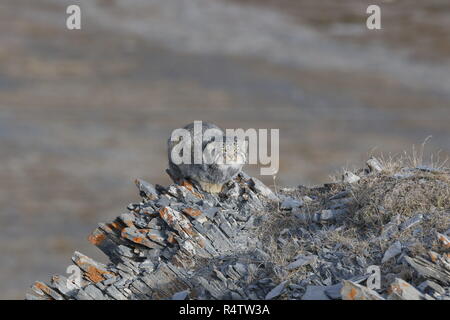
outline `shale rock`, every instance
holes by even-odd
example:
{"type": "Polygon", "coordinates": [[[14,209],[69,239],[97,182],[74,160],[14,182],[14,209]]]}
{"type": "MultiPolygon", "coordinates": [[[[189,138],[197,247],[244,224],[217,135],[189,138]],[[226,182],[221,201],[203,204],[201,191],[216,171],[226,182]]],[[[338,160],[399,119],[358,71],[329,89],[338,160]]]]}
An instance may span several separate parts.
{"type": "Polygon", "coordinates": [[[355,173],[345,172],[343,181],[313,187],[281,188],[275,193],[259,180],[242,173],[225,185],[220,194],[210,194],[188,181],[178,181],[168,186],[153,185],[139,178],[136,182],[141,201],[128,205],[127,211],[108,222],[100,224],[87,239],[107,255],[109,260],[107,264],[100,263],[78,252],[73,253],[71,272],[67,277],[60,275],[53,276],[48,283],[36,281],[26,295],[27,299],[50,300],[214,299],[312,299],[316,300],[341,299],[350,300],[415,299],[450,300],[450,194],[450,171],[446,169],[401,167],[388,170],[373,158],[367,162],[368,168],[355,173]],[[372,277],[378,277],[380,281],[373,281],[372,277]]]}

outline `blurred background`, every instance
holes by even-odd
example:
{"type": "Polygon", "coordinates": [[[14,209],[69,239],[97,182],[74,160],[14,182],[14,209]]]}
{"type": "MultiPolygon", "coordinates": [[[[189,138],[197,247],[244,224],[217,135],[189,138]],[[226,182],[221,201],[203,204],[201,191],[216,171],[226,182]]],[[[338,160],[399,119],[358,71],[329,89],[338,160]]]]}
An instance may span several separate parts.
{"type": "MultiPolygon", "coordinates": [[[[370,153],[399,154],[432,135],[427,152],[442,150],[442,158],[450,153],[450,4],[449,0],[393,0],[389,1],[341,0],[70,0],[0,0],[0,298],[22,299],[28,286],[37,280],[47,281],[52,274],[64,274],[74,250],[78,250],[105,263],[105,257],[85,239],[99,222],[109,220],[122,213],[130,202],[139,200],[133,181],[137,176],[153,183],[169,184],[166,174],[166,141],[172,130],[195,120],[209,120],[225,128],[280,128],[280,169],[276,179],[277,185],[312,185],[329,181],[329,176],[344,167],[361,166],[370,153]],[[80,4],[82,30],[66,30],[66,7],[71,4],[80,4]],[[381,8],[382,30],[371,31],[366,28],[368,4],[378,4],[381,8]]],[[[262,177],[267,184],[273,184],[272,177],[262,177]]],[[[247,172],[258,175],[257,166],[247,172]]]]}

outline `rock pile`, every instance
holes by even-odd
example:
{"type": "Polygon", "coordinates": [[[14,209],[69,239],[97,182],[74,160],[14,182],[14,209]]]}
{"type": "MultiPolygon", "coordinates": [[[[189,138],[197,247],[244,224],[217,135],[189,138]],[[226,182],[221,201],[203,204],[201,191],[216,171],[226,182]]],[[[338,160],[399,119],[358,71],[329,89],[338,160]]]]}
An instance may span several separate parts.
{"type": "Polygon", "coordinates": [[[307,300],[356,299],[450,299],[450,174],[447,169],[417,168],[405,168],[385,169],[375,158],[368,160],[368,168],[354,173],[344,173],[342,181],[311,188],[302,186],[278,190],[276,194],[259,180],[241,173],[217,195],[203,192],[200,187],[187,181],[165,187],[135,180],[143,201],[128,205],[128,211],[108,223],[100,223],[88,240],[102,250],[110,260],[109,265],[103,265],[78,252],[71,258],[81,278],[53,276],[48,284],[36,281],[27,294],[27,299],[299,299],[307,300]]]}

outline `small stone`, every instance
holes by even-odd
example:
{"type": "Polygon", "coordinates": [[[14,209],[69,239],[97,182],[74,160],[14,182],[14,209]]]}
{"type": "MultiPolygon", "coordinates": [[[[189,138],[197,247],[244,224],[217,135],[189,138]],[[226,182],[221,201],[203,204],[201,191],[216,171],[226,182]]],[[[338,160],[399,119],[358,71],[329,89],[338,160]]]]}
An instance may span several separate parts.
{"type": "Polygon", "coordinates": [[[378,293],[371,289],[348,280],[343,280],[343,286],[341,290],[341,295],[343,300],[385,300],[378,293]]]}
{"type": "Polygon", "coordinates": [[[184,208],[182,211],[182,212],[198,221],[203,224],[203,223],[207,221],[206,214],[204,214],[201,210],[188,207],[190,208],[184,208]]]}
{"type": "Polygon", "coordinates": [[[250,180],[250,186],[254,189],[256,193],[259,193],[273,201],[279,201],[279,199],[270,188],[269,188],[259,180],[256,178],[252,177],[250,180]]]}
{"type": "Polygon", "coordinates": [[[144,231],[148,231],[147,232],[150,230],[138,229],[134,227],[127,227],[122,230],[121,235],[122,237],[131,241],[137,244],[145,246],[149,248],[156,248],[154,249],[162,248],[161,245],[160,245],[155,242],[149,240],[146,236],[146,232],[142,232],[144,231]]]}
{"type": "Polygon", "coordinates": [[[346,209],[325,209],[327,210],[322,210],[319,215],[319,220],[324,222],[335,221],[333,220],[338,220],[346,215],[349,211],[346,209]]]}
{"type": "Polygon", "coordinates": [[[133,251],[129,247],[122,245],[118,245],[116,248],[117,253],[120,255],[127,257],[134,257],[134,255],[133,251]]]}
{"type": "Polygon", "coordinates": [[[356,259],[356,263],[357,261],[358,265],[364,268],[367,266],[367,261],[364,257],[360,256],[357,256],[356,259]]]}
{"type": "Polygon", "coordinates": [[[105,298],[101,290],[96,287],[93,285],[89,285],[84,288],[84,291],[95,300],[105,300],[105,298]]]}
{"type": "Polygon", "coordinates": [[[349,171],[345,171],[342,177],[343,182],[352,184],[358,182],[360,179],[360,177],[353,173],[349,171]]]}
{"type": "Polygon", "coordinates": [[[32,290],[36,293],[40,295],[45,294],[49,296],[53,299],[58,300],[64,300],[64,297],[60,295],[57,291],[48,286],[42,282],[38,281],[36,281],[32,287],[32,290]]]}
{"type": "Polygon", "coordinates": [[[415,168],[421,171],[433,173],[440,173],[441,171],[439,169],[424,165],[420,165],[422,166],[418,166],[415,168]]]}
{"type": "Polygon", "coordinates": [[[93,298],[89,295],[82,289],[79,289],[74,297],[77,300],[93,300],[93,298]]]}
{"type": "Polygon", "coordinates": [[[274,288],[265,296],[265,300],[270,300],[274,298],[279,296],[283,291],[287,282],[288,281],[284,281],[282,282],[274,288]]]}
{"type": "Polygon", "coordinates": [[[243,300],[243,297],[239,294],[233,291],[232,293],[231,291],[230,297],[231,295],[231,300],[243,300]]]}
{"type": "Polygon", "coordinates": [[[383,167],[379,161],[379,160],[374,157],[371,157],[366,163],[369,168],[371,172],[379,172],[383,171],[383,167]]]}
{"type": "Polygon", "coordinates": [[[422,292],[426,294],[433,294],[434,292],[440,295],[446,294],[445,293],[445,289],[441,286],[435,282],[430,280],[427,280],[423,282],[416,288],[418,289],[422,292]]]}
{"type": "Polygon", "coordinates": [[[439,233],[437,233],[437,237],[438,239],[445,249],[449,249],[450,247],[450,240],[446,235],[439,233]]]}
{"type": "Polygon", "coordinates": [[[302,296],[301,300],[330,300],[330,299],[326,294],[326,290],[330,287],[326,286],[321,286],[309,285],[311,286],[307,286],[305,294],[302,296]]]}
{"type": "Polygon", "coordinates": [[[330,197],[328,200],[335,200],[345,198],[351,195],[351,192],[347,190],[340,192],[330,197]]]}
{"type": "Polygon", "coordinates": [[[105,280],[101,283],[103,283],[103,285],[108,286],[116,282],[117,280],[118,282],[117,277],[112,277],[110,278],[109,278],[105,280]]]}
{"type": "Polygon", "coordinates": [[[69,297],[73,297],[75,294],[77,289],[76,288],[74,283],[70,283],[74,286],[72,287],[68,286],[68,280],[65,276],[57,275],[52,277],[51,282],[52,286],[55,288],[64,295],[69,297]]]}
{"type": "Polygon", "coordinates": [[[150,259],[146,259],[146,260],[142,262],[139,266],[141,269],[145,269],[148,272],[150,272],[154,270],[155,269],[155,265],[154,264],[150,259]]]}
{"type": "Polygon", "coordinates": [[[341,209],[349,207],[349,206],[354,200],[351,198],[341,198],[343,199],[339,199],[331,200],[331,205],[330,203],[329,209],[341,209]]]}
{"type": "Polygon", "coordinates": [[[134,222],[135,218],[133,214],[128,213],[124,213],[119,216],[120,220],[126,225],[130,227],[132,227],[134,226],[134,222]]]}
{"type": "Polygon", "coordinates": [[[119,290],[113,285],[110,285],[106,290],[107,294],[111,296],[113,298],[117,300],[127,300],[127,297],[119,290]]]}
{"type": "Polygon", "coordinates": [[[445,285],[450,285],[450,271],[443,267],[438,264],[429,261],[419,256],[414,258],[408,256],[403,257],[407,263],[416,271],[422,276],[426,278],[432,278],[445,285]]]}
{"type": "Polygon", "coordinates": [[[185,291],[181,291],[176,293],[172,296],[172,300],[184,300],[188,297],[189,291],[190,290],[183,290],[185,291]]]}
{"type": "Polygon", "coordinates": [[[160,231],[160,230],[149,229],[147,233],[146,234],[149,239],[163,246],[166,244],[165,242],[167,238],[166,234],[165,233],[160,231]]]}
{"type": "Polygon", "coordinates": [[[154,200],[158,198],[158,193],[155,187],[151,184],[145,181],[140,179],[136,179],[135,182],[135,183],[139,190],[141,194],[141,196],[144,196],[150,199],[150,200],[154,200]]]}
{"type": "Polygon", "coordinates": [[[400,217],[400,215],[397,215],[393,217],[389,223],[384,226],[383,226],[381,234],[379,238],[383,240],[386,240],[390,238],[399,231],[400,217]]]}
{"type": "Polygon", "coordinates": [[[219,210],[219,208],[215,207],[207,209],[203,212],[206,216],[208,218],[213,221],[215,216],[219,210]]]}
{"type": "Polygon", "coordinates": [[[423,294],[411,285],[402,279],[396,278],[394,282],[391,284],[389,288],[390,294],[388,297],[389,300],[420,300],[424,299],[424,298],[423,294]]]}
{"type": "Polygon", "coordinates": [[[161,197],[157,202],[156,200],[156,205],[161,208],[161,207],[165,207],[170,205],[170,200],[165,196],[163,197],[161,197]]]}
{"type": "Polygon", "coordinates": [[[314,262],[317,258],[317,256],[313,255],[308,255],[310,256],[305,255],[301,255],[293,262],[286,266],[286,269],[289,270],[293,270],[298,268],[302,266],[308,265],[314,262]]]}
{"type": "Polygon", "coordinates": [[[383,263],[395,257],[401,253],[402,251],[402,244],[399,242],[401,241],[395,241],[386,251],[382,259],[382,263],[383,263]]]}
{"type": "Polygon", "coordinates": [[[337,284],[326,287],[325,293],[329,298],[334,300],[341,299],[341,290],[343,286],[342,282],[337,284]]]}
{"type": "Polygon", "coordinates": [[[408,229],[414,226],[419,223],[423,220],[423,216],[422,214],[418,214],[413,217],[409,218],[409,219],[400,225],[400,229],[403,231],[408,229]]]}
{"type": "Polygon", "coordinates": [[[303,205],[302,201],[297,200],[290,197],[286,197],[288,198],[284,199],[280,206],[280,209],[283,210],[291,210],[295,208],[301,207],[303,205]]]}

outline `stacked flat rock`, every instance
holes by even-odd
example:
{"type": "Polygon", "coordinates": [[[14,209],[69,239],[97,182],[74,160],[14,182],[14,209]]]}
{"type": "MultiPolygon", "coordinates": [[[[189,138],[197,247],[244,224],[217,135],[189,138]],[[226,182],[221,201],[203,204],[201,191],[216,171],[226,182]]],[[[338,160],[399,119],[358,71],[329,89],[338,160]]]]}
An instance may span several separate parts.
{"type": "Polygon", "coordinates": [[[213,194],[202,191],[201,187],[184,180],[166,187],[153,185],[142,180],[135,181],[143,201],[128,206],[128,211],[108,223],[101,223],[88,239],[108,256],[110,262],[105,266],[76,251],[73,256],[74,270],[81,270],[81,282],[75,283],[63,276],[54,276],[48,284],[36,281],[27,295],[27,299],[290,299],[317,300],[350,299],[380,300],[384,299],[411,300],[423,299],[450,300],[450,170],[424,167],[385,170],[376,159],[371,159],[367,168],[342,177],[342,181],[315,187],[280,188],[276,194],[259,180],[242,173],[225,185],[221,193],[213,194]],[[374,272],[378,272],[379,283],[374,287],[374,272]]]}
{"type": "Polygon", "coordinates": [[[142,202],[128,205],[128,211],[109,223],[100,223],[98,227],[89,237],[89,241],[105,253],[109,258],[111,263],[107,265],[101,264],[78,252],[72,257],[73,262],[82,272],[82,281],[78,287],[63,276],[53,276],[49,285],[36,281],[26,299],[169,299],[173,298],[212,299],[242,299],[246,298],[263,299],[271,288],[270,281],[266,283],[268,288],[264,291],[248,283],[250,273],[257,279],[264,278],[264,270],[259,270],[258,262],[266,255],[261,245],[252,234],[252,230],[267,217],[264,210],[267,203],[276,199],[275,194],[259,180],[240,173],[235,180],[228,183],[221,194],[217,195],[204,192],[197,186],[187,181],[167,187],[155,186],[142,180],[136,180],[136,184],[142,197],[142,202]]]}

